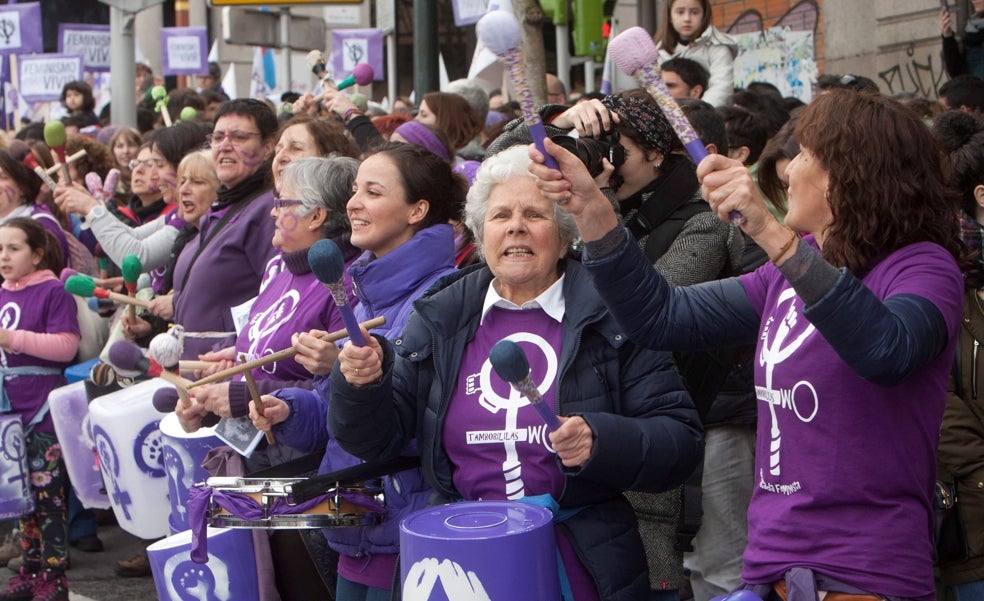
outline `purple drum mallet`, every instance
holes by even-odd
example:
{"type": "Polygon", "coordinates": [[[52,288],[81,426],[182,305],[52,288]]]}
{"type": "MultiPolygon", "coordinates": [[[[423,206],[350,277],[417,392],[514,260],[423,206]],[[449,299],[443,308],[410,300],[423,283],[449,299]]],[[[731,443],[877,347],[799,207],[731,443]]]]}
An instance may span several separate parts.
{"type": "Polygon", "coordinates": [[[500,61],[506,66],[521,108],[525,123],[537,148],[545,157],[544,164],[553,169],[558,169],[556,161],[543,149],[546,132],[539,114],[535,111],[533,95],[527,80],[522,45],[520,24],[511,13],[501,10],[490,10],[476,24],[476,34],[485,46],[499,57],[500,61]]]}
{"type": "MultiPolygon", "coordinates": [[[[622,72],[634,78],[655,100],[696,165],[709,154],[680,107],[670,93],[660,73],[658,49],[647,31],[640,27],[631,27],[618,35],[609,42],[608,49],[613,61],[622,72]]],[[[733,223],[740,224],[744,222],[744,217],[737,211],[733,211],[728,215],[733,223]]]]}
{"type": "Polygon", "coordinates": [[[350,339],[357,346],[365,346],[366,342],[363,336],[353,310],[349,304],[343,283],[344,259],[339,248],[332,240],[322,239],[315,242],[308,251],[308,262],[317,279],[328,288],[341,315],[350,339]]]}
{"type": "Polygon", "coordinates": [[[495,372],[515,389],[525,395],[550,430],[555,431],[560,428],[561,424],[558,418],[549,405],[544,402],[542,396],[530,377],[530,368],[526,355],[516,342],[504,339],[496,343],[492,348],[489,355],[489,359],[495,372]]]}

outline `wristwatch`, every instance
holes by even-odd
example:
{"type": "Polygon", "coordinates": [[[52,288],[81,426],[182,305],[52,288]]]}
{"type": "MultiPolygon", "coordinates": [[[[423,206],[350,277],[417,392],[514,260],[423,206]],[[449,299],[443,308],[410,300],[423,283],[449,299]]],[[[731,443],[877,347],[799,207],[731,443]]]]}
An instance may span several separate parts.
{"type": "Polygon", "coordinates": [[[102,218],[107,214],[107,210],[103,204],[98,204],[92,208],[86,216],[83,225],[83,229],[87,229],[89,225],[102,218]]]}

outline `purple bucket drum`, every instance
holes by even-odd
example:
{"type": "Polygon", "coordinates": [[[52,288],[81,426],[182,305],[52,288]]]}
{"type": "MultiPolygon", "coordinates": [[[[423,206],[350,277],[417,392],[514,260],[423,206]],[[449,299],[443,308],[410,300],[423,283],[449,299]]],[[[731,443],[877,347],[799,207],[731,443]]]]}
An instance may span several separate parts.
{"type": "Polygon", "coordinates": [[[162,437],[164,466],[166,474],[170,507],[169,526],[172,534],[189,529],[187,506],[188,494],[193,484],[203,482],[211,475],[200,466],[211,449],[225,444],[214,434],[214,428],[201,428],[193,433],[188,433],[183,430],[175,414],[171,413],[164,416],[159,425],[162,437]]]}
{"type": "Polygon", "coordinates": [[[89,405],[91,436],[99,455],[100,465],[114,513],[121,528],[139,538],[150,540],[169,534],[168,519],[170,508],[167,495],[168,490],[163,457],[163,446],[159,426],[161,415],[153,406],[153,393],[159,388],[171,385],[163,380],[154,378],[97,398],[89,405]]]}
{"type": "Polygon", "coordinates": [[[185,531],[168,537],[151,545],[147,550],[159,599],[163,601],[234,601],[259,599],[255,559],[251,532],[242,530],[207,529],[208,562],[204,564],[193,563],[190,555],[191,547],[191,530],[185,531]]]}
{"type": "Polygon", "coordinates": [[[400,529],[401,568],[403,601],[500,601],[560,601],[555,538],[551,511],[539,506],[509,501],[478,501],[437,506],[415,512],[402,521],[400,529]]]}
{"type": "Polygon", "coordinates": [[[27,452],[20,414],[2,414],[0,418],[0,520],[16,519],[32,512],[34,508],[34,501],[30,486],[30,474],[28,469],[27,452]]]}
{"type": "Polygon", "coordinates": [[[69,477],[78,498],[85,508],[109,509],[111,505],[96,458],[94,445],[89,435],[89,405],[84,383],[80,381],[53,390],[48,396],[50,411],[69,477]]]}

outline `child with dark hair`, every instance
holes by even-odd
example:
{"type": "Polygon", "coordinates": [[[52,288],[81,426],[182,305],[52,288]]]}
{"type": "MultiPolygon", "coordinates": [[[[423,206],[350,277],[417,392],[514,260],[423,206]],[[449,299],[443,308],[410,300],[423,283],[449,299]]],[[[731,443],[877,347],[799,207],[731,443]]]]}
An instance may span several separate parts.
{"type": "Polygon", "coordinates": [[[4,279],[0,292],[0,300],[8,317],[0,330],[0,356],[7,371],[17,370],[17,384],[6,387],[3,399],[10,404],[2,410],[19,414],[24,425],[24,447],[28,460],[31,481],[24,491],[34,497],[34,510],[20,519],[19,529],[23,536],[22,566],[0,594],[1,599],[29,599],[51,601],[69,601],[66,577],[68,538],[66,504],[67,474],[46,402],[48,393],[66,383],[61,371],[70,364],[77,352],[80,334],[75,303],[57,278],[63,263],[57,242],[37,221],[28,217],[9,220],[0,227],[0,243],[5,259],[0,271],[4,279]]]}
{"type": "Polygon", "coordinates": [[[61,102],[68,112],[67,117],[71,118],[71,122],[80,128],[99,124],[98,118],[94,111],[95,107],[95,101],[91,86],[85,81],[78,80],[65,83],[61,95],[61,102]]]}

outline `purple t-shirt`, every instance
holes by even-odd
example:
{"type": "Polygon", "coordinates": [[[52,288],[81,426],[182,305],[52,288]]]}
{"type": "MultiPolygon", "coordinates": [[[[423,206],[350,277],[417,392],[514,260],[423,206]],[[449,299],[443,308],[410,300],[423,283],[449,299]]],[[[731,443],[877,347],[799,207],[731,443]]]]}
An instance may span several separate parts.
{"type": "MultiPolygon", "coordinates": [[[[278,255],[268,263],[267,273],[272,275],[261,286],[261,291],[251,308],[248,321],[236,339],[237,356],[241,353],[245,353],[247,361],[291,347],[291,336],[295,333],[318,329],[330,332],[344,327],[340,314],[327,288],[310,272],[294,276],[285,266],[282,257],[278,255]]],[[[268,379],[286,381],[311,379],[311,374],[292,357],[252,370],[256,380],[268,379]]]]}
{"type": "Polygon", "coordinates": [[[771,263],[740,280],[750,300],[763,319],[756,351],[755,382],[759,405],[754,494],[748,511],[748,545],[744,554],[743,579],[750,583],[773,583],[792,567],[805,567],[873,593],[935,599],[929,531],[932,527],[931,497],[936,471],[935,457],[961,308],[962,280],[954,259],[941,246],[919,242],[890,254],[862,280],[879,299],[902,294],[918,295],[938,306],[946,322],[950,340],[948,350],[896,385],[880,386],[856,376],[803,314],[803,303],[771,263]]]}
{"type": "MultiPolygon", "coordinates": [[[[556,412],[556,386],[562,337],[562,325],[540,309],[515,310],[493,307],[466,348],[443,427],[444,447],[453,465],[453,483],[465,500],[512,500],[549,493],[557,500],[563,491],[563,477],[548,439],[546,426],[528,400],[497,375],[488,358],[493,345],[506,337],[523,348],[530,364],[530,376],[546,403],[556,412]]],[[[568,577],[579,601],[598,599],[595,587],[566,538],[558,530],[556,537],[568,577]]]]}
{"type": "MultiPolygon", "coordinates": [[[[18,290],[0,289],[0,328],[45,333],[66,333],[80,334],[75,301],[57,278],[53,278],[18,290]]],[[[59,373],[50,375],[26,375],[5,378],[5,388],[14,412],[21,414],[23,422],[27,424],[47,399],[48,394],[56,388],[65,384],[65,377],[59,373]]],[[[72,362],[58,362],[0,349],[0,366],[7,367],[37,366],[63,369],[72,362]]],[[[54,432],[50,414],[35,429],[42,432],[54,432]]]]}

